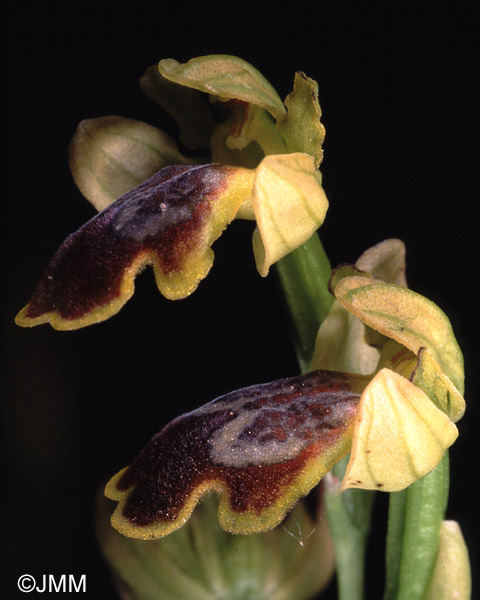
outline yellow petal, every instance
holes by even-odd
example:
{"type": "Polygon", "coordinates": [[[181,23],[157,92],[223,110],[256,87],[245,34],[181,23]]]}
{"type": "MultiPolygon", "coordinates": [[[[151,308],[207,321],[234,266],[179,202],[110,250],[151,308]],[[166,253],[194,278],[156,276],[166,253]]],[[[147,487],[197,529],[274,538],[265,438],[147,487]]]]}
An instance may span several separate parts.
{"type": "Polygon", "coordinates": [[[454,442],[458,435],[457,428],[442,411],[435,407],[426,394],[407,379],[388,369],[382,369],[374,378],[363,392],[355,421],[351,453],[341,490],[350,488],[377,489],[384,491],[399,491],[429,473],[440,461],[446,449],[454,442]]]}
{"type": "Polygon", "coordinates": [[[253,237],[253,245],[258,272],[263,276],[266,276],[272,264],[307,241],[324,221],[329,202],[321,185],[321,173],[315,169],[313,156],[301,153],[266,156],[257,168],[252,193],[252,205],[258,225],[253,237]]]}
{"type": "Polygon", "coordinates": [[[430,585],[424,600],[471,600],[471,576],[468,552],[459,524],[454,521],[443,521],[441,526],[439,550],[430,585]]]}
{"type": "Polygon", "coordinates": [[[463,357],[454,336],[450,322],[444,313],[435,304],[419,294],[400,286],[360,276],[346,276],[337,283],[334,290],[335,295],[347,310],[355,315],[372,328],[395,340],[417,354],[422,346],[429,349],[445,374],[449,377],[459,391],[463,392],[463,357]]]}

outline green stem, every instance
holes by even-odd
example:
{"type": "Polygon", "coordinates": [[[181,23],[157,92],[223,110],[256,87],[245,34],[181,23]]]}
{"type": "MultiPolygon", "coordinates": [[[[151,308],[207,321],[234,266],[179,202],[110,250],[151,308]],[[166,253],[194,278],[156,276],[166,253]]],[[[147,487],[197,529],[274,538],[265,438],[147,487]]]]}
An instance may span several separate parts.
{"type": "MultiPolygon", "coordinates": [[[[331,273],[330,265],[317,233],[310,240],[277,263],[277,270],[291,316],[294,330],[293,334],[296,353],[301,370],[305,372],[309,370],[318,328],[327,315],[333,303],[333,298],[328,290],[328,283],[331,273]]],[[[328,520],[335,547],[340,600],[361,600],[364,595],[364,559],[366,542],[370,526],[370,517],[374,493],[361,490],[348,490],[339,496],[337,487],[333,486],[325,495],[328,520]]],[[[334,477],[342,480],[346,464],[344,461],[334,467],[334,477]]]]}
{"type": "Polygon", "coordinates": [[[348,460],[348,456],[336,464],[332,471],[333,476],[326,480],[326,493],[325,497],[329,527],[335,544],[338,591],[339,598],[345,600],[361,600],[364,596],[365,550],[370,527],[372,509],[375,496],[375,492],[362,490],[346,490],[340,495],[338,491],[339,483],[343,478],[348,460]]]}
{"type": "Polygon", "coordinates": [[[449,480],[449,467],[448,452],[446,452],[443,459],[433,471],[404,490],[390,494],[390,501],[387,540],[386,561],[386,586],[384,600],[421,600],[426,594],[438,551],[440,528],[445,512],[448,498],[449,480]]]}
{"type": "Polygon", "coordinates": [[[293,338],[298,361],[302,372],[308,371],[313,353],[316,335],[320,325],[327,315],[333,302],[333,298],[329,292],[327,287],[331,272],[330,264],[318,235],[314,234],[307,242],[276,263],[277,272],[292,319],[294,330],[293,338]]]}

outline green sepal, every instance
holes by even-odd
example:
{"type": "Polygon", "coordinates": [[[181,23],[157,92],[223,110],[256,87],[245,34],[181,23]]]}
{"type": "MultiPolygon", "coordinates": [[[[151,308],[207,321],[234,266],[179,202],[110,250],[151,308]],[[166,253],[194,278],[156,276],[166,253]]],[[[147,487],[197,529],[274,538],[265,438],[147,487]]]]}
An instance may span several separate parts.
{"type": "Polygon", "coordinates": [[[71,142],[69,152],[69,165],[76,184],[84,196],[100,211],[166,166],[174,164],[189,164],[197,162],[184,156],[180,153],[176,144],[165,132],[143,122],[116,116],[105,116],[81,121],[71,142]]]}
{"type": "Polygon", "coordinates": [[[160,61],[158,67],[161,74],[167,79],[183,86],[189,87],[212,95],[220,100],[237,100],[260,106],[272,114],[277,119],[285,114],[285,108],[276,91],[257,69],[242,59],[228,55],[208,55],[191,59],[187,62],[182,64],[173,59],[165,59],[160,61]]]}
{"type": "Polygon", "coordinates": [[[207,98],[199,91],[176,83],[163,76],[156,65],[148,68],[140,80],[140,88],[147,96],[161,106],[168,114],[174,118],[180,129],[180,140],[186,146],[192,149],[209,149],[210,139],[214,128],[217,124],[207,98]]]}
{"type": "Polygon", "coordinates": [[[270,266],[309,240],[323,222],[328,208],[328,201],[321,185],[321,173],[314,168],[313,157],[303,152],[266,156],[256,170],[251,202],[257,225],[253,235],[253,247],[258,271],[263,277],[268,274],[270,266]]]}
{"type": "Polygon", "coordinates": [[[443,373],[447,375],[459,391],[463,393],[463,356],[453,334],[451,323],[441,309],[428,299],[404,287],[374,279],[369,280],[362,276],[346,276],[337,281],[334,290],[335,296],[349,312],[353,313],[369,326],[390,338],[394,339],[417,354],[422,346],[429,349],[440,366],[443,373]]]}

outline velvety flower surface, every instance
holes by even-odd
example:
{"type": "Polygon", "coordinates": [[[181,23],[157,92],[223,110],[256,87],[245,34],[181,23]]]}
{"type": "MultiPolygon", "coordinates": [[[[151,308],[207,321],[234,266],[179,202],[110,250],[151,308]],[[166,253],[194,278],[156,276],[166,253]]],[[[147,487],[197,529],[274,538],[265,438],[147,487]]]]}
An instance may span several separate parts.
{"type": "Polygon", "coordinates": [[[169,299],[181,299],[192,293],[211,268],[213,261],[212,244],[235,217],[241,206],[251,205],[258,226],[252,240],[258,269],[264,277],[272,264],[307,240],[324,219],[328,204],[311,157],[306,154],[291,154],[265,157],[256,169],[223,165],[173,165],[165,168],[111,204],[77,231],[68,237],[51,260],[29,303],[19,314],[16,321],[19,325],[28,326],[49,322],[57,329],[74,329],[104,320],[116,313],[133,294],[135,275],[148,264],[153,266],[157,285],[161,293],[169,299]]]}
{"type": "MultiPolygon", "coordinates": [[[[368,373],[356,374],[317,370],[305,375],[233,392],[173,421],[151,440],[132,465],[115,476],[107,486],[107,496],[120,502],[111,522],[123,533],[135,537],[161,537],[183,524],[200,498],[214,490],[220,495],[219,519],[223,528],[234,533],[248,533],[266,530],[278,523],[297,500],[318,483],[335,462],[350,451],[350,458],[341,489],[358,488],[392,491],[403,489],[430,472],[440,461],[444,452],[456,439],[458,433],[454,423],[464,412],[464,401],[459,390],[463,384],[462,359],[448,320],[442,311],[427,299],[401,285],[378,280],[354,267],[345,266],[333,273],[331,285],[338,302],[320,329],[316,345],[327,345],[339,361],[346,359],[334,348],[340,339],[356,348],[355,357],[364,350],[373,351],[363,366],[368,373]],[[339,335],[332,337],[332,327],[339,335]]],[[[398,258],[403,246],[395,241],[386,241],[368,254],[373,272],[404,283],[404,271],[398,258]]],[[[321,364],[324,348],[315,354],[314,363],[321,364]]]]}
{"type": "MultiPolygon", "coordinates": [[[[172,421],[150,440],[131,465],[110,479],[105,494],[118,503],[111,522],[125,536],[143,539],[161,538],[183,527],[201,498],[214,492],[219,498],[218,517],[221,526],[230,533],[248,534],[272,530],[344,455],[351,454],[339,491],[354,488],[400,491],[432,471],[459,434],[454,423],[463,416],[463,359],[447,316],[433,303],[406,287],[403,243],[389,239],[364,253],[356,264],[336,268],[329,283],[335,302],[319,329],[310,373],[232,392],[172,421]]],[[[77,185],[100,213],[67,238],[54,255],[26,307],[16,316],[18,325],[31,326],[48,322],[57,329],[74,329],[102,321],[117,313],[134,292],[135,275],[151,264],[160,293],[172,300],[190,295],[213,266],[212,244],[235,217],[255,221],[252,243],[258,272],[265,277],[272,265],[307,242],[323,222],[328,206],[319,169],[324,136],[316,82],[297,72],[292,90],[283,102],[268,81],[252,65],[229,55],[210,55],[181,64],[170,58],[147,70],[141,81],[142,90],[177,121],[183,146],[206,153],[202,158],[188,158],[168,135],[144,123],[111,115],[82,122],[71,144],[70,164],[77,185]]]]}
{"type": "Polygon", "coordinates": [[[17,323],[26,326],[49,322],[58,329],[73,329],[101,321],[116,313],[133,294],[135,275],[149,263],[153,266],[158,287],[165,296],[172,299],[184,297],[192,292],[211,267],[213,256],[210,245],[233,218],[241,203],[250,193],[253,175],[250,170],[219,165],[177,166],[166,167],[110,205],[76,232],[68,237],[51,260],[28,305],[17,317],[17,323]]]}
{"type": "Polygon", "coordinates": [[[125,535],[147,539],[163,536],[181,527],[188,519],[198,501],[206,494],[214,491],[220,495],[219,518],[221,526],[232,533],[252,533],[269,530],[280,523],[299,498],[307,494],[333,465],[348,452],[357,403],[368,380],[363,376],[318,371],[240,390],[221,397],[202,407],[171,422],[151,440],[131,465],[117,474],[107,485],[106,495],[120,503],[112,518],[113,526],[125,535]]]}
{"type": "Polygon", "coordinates": [[[240,59],[224,54],[196,58],[183,65],[172,59],[162,60],[158,66],[150,68],[141,80],[142,89],[178,121],[184,142],[194,149],[208,144],[213,162],[186,158],[167,134],[142,122],[115,116],[87,120],[80,124],[70,147],[70,165],[77,185],[100,213],[66,239],[52,258],[28,304],[18,315],[16,322],[23,327],[49,322],[57,329],[74,329],[102,321],[117,313],[134,292],[134,277],[147,265],[153,266],[156,282],[161,294],[170,299],[181,299],[192,293],[211,268],[213,261],[212,244],[234,218],[254,219],[253,249],[259,274],[267,276],[270,266],[308,240],[323,222],[328,206],[318,169],[322,156],[323,129],[316,84],[302,73],[296,75],[293,89],[283,104],[274,89],[256,69],[240,59]],[[221,120],[216,117],[205,102],[205,96],[224,107],[221,120]]]}

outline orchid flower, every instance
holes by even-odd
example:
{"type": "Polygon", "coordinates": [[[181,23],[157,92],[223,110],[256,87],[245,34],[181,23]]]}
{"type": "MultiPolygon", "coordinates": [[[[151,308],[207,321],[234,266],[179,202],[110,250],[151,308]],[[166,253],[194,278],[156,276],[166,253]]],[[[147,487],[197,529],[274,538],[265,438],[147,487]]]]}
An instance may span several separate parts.
{"type": "Polygon", "coordinates": [[[295,77],[294,88],[283,104],[275,91],[257,70],[241,59],[222,55],[192,59],[183,66],[172,60],[162,60],[157,68],[150,68],[140,82],[151,97],[174,98],[164,106],[179,120],[184,142],[197,148],[209,137],[199,135],[198,128],[210,123],[212,163],[200,164],[181,155],[176,145],[167,134],[143,123],[117,117],[106,117],[81,123],[71,145],[70,165],[78,186],[100,213],[65,240],[53,257],[28,304],[18,315],[17,323],[23,327],[48,322],[56,329],[70,330],[102,321],[117,313],[133,293],[135,275],[147,265],[152,265],[159,291],[168,299],[181,299],[191,294],[209,271],[213,262],[212,244],[234,218],[254,219],[253,249],[259,274],[266,276],[272,264],[307,241],[324,221],[328,205],[318,169],[322,156],[323,127],[320,122],[316,83],[300,73],[295,77]],[[202,91],[208,93],[211,100],[229,107],[232,115],[215,127],[213,116],[194,123],[184,117],[183,104],[204,107],[193,115],[199,120],[210,109],[202,91]]]}
{"type": "MultiPolygon", "coordinates": [[[[250,533],[269,530],[281,522],[300,497],[306,495],[344,455],[351,453],[342,489],[350,487],[391,491],[403,489],[430,472],[440,461],[444,452],[459,435],[454,424],[464,413],[464,401],[459,390],[463,384],[462,357],[446,316],[430,301],[400,285],[379,280],[356,268],[343,266],[332,275],[332,288],[347,322],[349,312],[380,334],[381,351],[375,350],[357,331],[354,345],[379,354],[375,371],[369,374],[314,370],[307,374],[235,391],[174,420],[150,441],[131,466],[121,471],[107,484],[106,495],[119,503],[111,522],[121,532],[132,537],[154,538],[166,535],[184,524],[201,498],[212,490],[220,495],[219,520],[223,528],[233,533],[250,533]]],[[[398,244],[392,239],[371,250],[358,263],[366,262],[373,255],[387,273],[398,259],[393,251],[398,244]]],[[[321,353],[327,351],[334,356],[332,345],[327,347],[332,319],[338,320],[338,307],[334,306],[319,331],[314,362],[321,363],[321,353]]],[[[337,330],[334,340],[345,338],[337,330]]]]}
{"type": "MultiPolygon", "coordinates": [[[[410,535],[410,545],[395,542],[406,522],[405,497],[391,495],[393,506],[387,553],[387,599],[422,600],[440,589],[452,591],[455,578],[462,581],[462,599],[468,595],[468,558],[458,527],[442,524],[446,502],[446,452],[459,435],[455,424],[464,414],[462,355],[447,317],[435,304],[406,286],[404,245],[398,240],[387,240],[366,251],[354,265],[342,265],[332,272],[316,232],[325,219],[328,206],[319,169],[324,136],[316,83],[300,72],[295,75],[293,89],[283,102],[268,81],[255,68],[235,56],[211,55],[181,63],[169,58],[148,69],[140,82],[142,90],[178,122],[181,144],[195,155],[188,157],[166,133],[144,123],[115,115],[84,121],[79,126],[70,147],[70,166],[78,187],[99,213],[68,237],[53,256],[28,303],[17,315],[17,324],[27,327],[49,322],[55,329],[70,330],[101,322],[117,313],[133,294],[135,277],[146,265],[152,265],[158,289],[168,299],[179,300],[193,293],[213,265],[212,245],[235,218],[255,221],[252,243],[258,273],[265,277],[275,263],[294,324],[296,349],[302,374],[230,392],[170,422],[150,440],[134,461],[109,480],[104,494],[118,503],[111,524],[124,536],[143,540],[179,536],[184,526],[195,529],[195,505],[213,493],[219,495],[218,522],[227,533],[255,534],[276,528],[297,503],[324,479],[329,522],[336,547],[341,598],[360,599],[363,558],[352,554],[364,547],[369,520],[349,537],[354,509],[338,508],[338,498],[357,494],[365,517],[371,505],[367,490],[414,494],[420,482],[432,497],[437,493],[429,481],[441,481],[441,498],[430,506],[421,498],[415,505],[427,525],[410,535]],[[453,574],[445,577],[439,560],[447,561],[453,574]],[[354,588],[343,585],[350,570],[354,588]]],[[[189,580],[184,590],[208,593],[189,580]]],[[[117,533],[108,532],[103,543],[108,545],[117,533]]],[[[116,566],[117,554],[107,551],[116,566]]]]}

